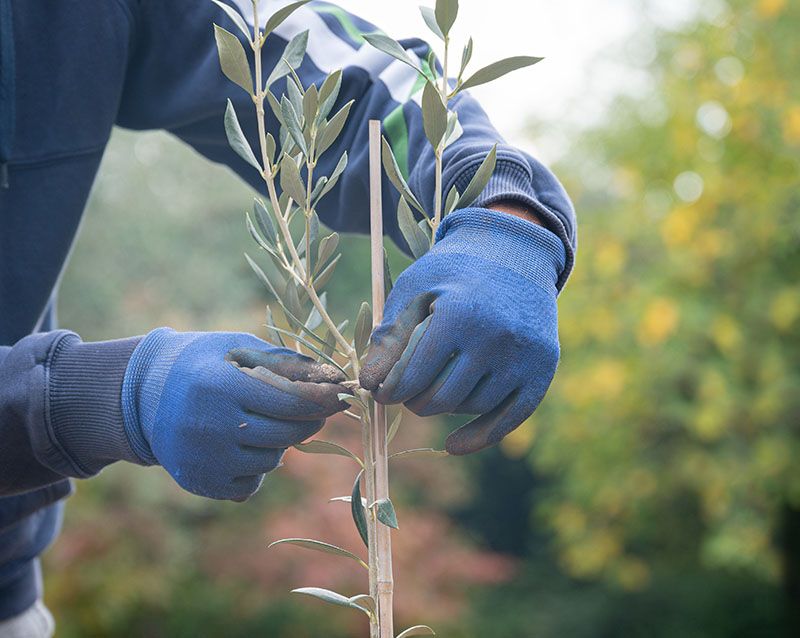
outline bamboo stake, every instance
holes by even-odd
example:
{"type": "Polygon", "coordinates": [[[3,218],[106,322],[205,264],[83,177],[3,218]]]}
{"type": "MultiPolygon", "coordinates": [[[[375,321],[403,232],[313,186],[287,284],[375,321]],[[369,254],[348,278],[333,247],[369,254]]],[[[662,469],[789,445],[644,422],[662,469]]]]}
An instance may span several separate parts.
{"type": "MultiPolygon", "coordinates": [[[[382,323],[385,296],[384,283],[384,263],[382,201],[381,186],[381,121],[369,120],[369,127],[371,263],[373,329],[382,323]]],[[[391,538],[391,529],[385,525],[378,523],[376,527],[377,571],[377,601],[380,632],[380,638],[393,638],[393,584],[391,538]]],[[[385,406],[374,401],[373,431],[375,486],[376,500],[389,499],[388,457],[387,444],[387,422],[385,406]]]]}

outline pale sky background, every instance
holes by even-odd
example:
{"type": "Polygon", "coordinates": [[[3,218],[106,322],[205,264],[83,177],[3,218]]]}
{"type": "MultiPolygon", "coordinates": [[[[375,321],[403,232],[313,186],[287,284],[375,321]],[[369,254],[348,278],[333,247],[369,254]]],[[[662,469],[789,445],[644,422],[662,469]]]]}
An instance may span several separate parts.
{"type": "MultiPolygon", "coordinates": [[[[519,146],[536,153],[546,161],[558,159],[560,147],[557,136],[539,135],[536,140],[528,139],[523,132],[526,121],[536,119],[545,124],[579,126],[598,120],[611,97],[621,91],[643,91],[647,85],[647,76],[631,66],[631,62],[645,63],[654,52],[648,33],[648,25],[674,26],[697,12],[704,12],[710,19],[725,8],[719,0],[461,0],[459,20],[454,35],[456,60],[460,60],[460,48],[471,34],[476,44],[471,69],[475,69],[503,57],[521,54],[543,56],[545,60],[531,68],[519,71],[487,87],[479,87],[473,90],[502,134],[519,146]]],[[[434,42],[418,11],[419,0],[337,0],[342,7],[371,21],[395,38],[415,36],[434,42]]],[[[435,0],[427,0],[431,7],[435,0]]]]}

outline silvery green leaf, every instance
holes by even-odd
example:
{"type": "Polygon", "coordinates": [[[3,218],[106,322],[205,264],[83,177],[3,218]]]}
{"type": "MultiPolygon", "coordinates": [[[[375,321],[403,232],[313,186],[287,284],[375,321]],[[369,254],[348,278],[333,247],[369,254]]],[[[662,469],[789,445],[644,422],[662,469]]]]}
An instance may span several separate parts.
{"type": "Polygon", "coordinates": [[[272,248],[262,237],[256,229],[248,212],[246,212],[246,226],[251,236],[259,247],[268,252],[271,252],[272,248]]]}
{"type": "Polygon", "coordinates": [[[316,212],[312,209],[309,220],[309,240],[312,250],[312,254],[316,254],[316,244],[318,240],[320,227],[319,217],[316,212]]]}
{"type": "Polygon", "coordinates": [[[365,404],[356,396],[346,393],[338,393],[337,396],[339,400],[349,404],[350,405],[359,408],[359,410],[366,410],[367,408],[365,404]]]}
{"type": "Polygon", "coordinates": [[[403,414],[401,409],[394,418],[391,423],[387,432],[387,444],[392,442],[396,435],[399,429],[401,423],[403,414]]]}
{"type": "Polygon", "coordinates": [[[328,177],[322,175],[316,182],[313,188],[310,199],[312,206],[318,201],[328,181],[328,177]]]}
{"type": "Polygon", "coordinates": [[[317,291],[321,291],[330,280],[335,269],[336,265],[341,257],[341,252],[315,277],[314,284],[317,291]]]}
{"type": "Polygon", "coordinates": [[[435,52],[432,48],[428,54],[426,59],[427,65],[423,67],[424,74],[427,79],[432,83],[436,84],[438,79],[438,71],[436,61],[436,56],[435,52]]]}
{"type": "MultiPolygon", "coordinates": [[[[334,545],[313,539],[295,538],[287,538],[281,539],[270,544],[267,548],[271,548],[280,545],[287,544],[311,550],[325,553],[337,556],[349,558],[357,562],[366,569],[370,569],[364,561],[354,554],[344,549],[334,545]]],[[[299,449],[299,445],[294,447],[299,449]]]]}
{"type": "Polygon", "coordinates": [[[399,529],[396,513],[392,502],[388,497],[383,499],[379,499],[375,504],[376,516],[379,522],[393,529],[399,529]]]}
{"type": "Polygon", "coordinates": [[[464,192],[458,199],[454,207],[459,209],[469,206],[474,202],[484,189],[488,183],[495,169],[496,161],[497,145],[495,144],[475,173],[469,183],[464,192]]]}
{"type": "Polygon", "coordinates": [[[445,149],[451,142],[456,140],[453,139],[456,128],[459,124],[458,120],[458,116],[457,112],[453,111],[448,111],[447,116],[447,125],[445,133],[443,138],[444,142],[445,149]]]}
{"type": "MultiPolygon", "coordinates": [[[[299,342],[321,358],[326,362],[332,365],[338,369],[343,373],[346,374],[343,368],[338,363],[310,341],[299,335],[273,325],[272,330],[276,331],[289,337],[299,342]]],[[[321,339],[311,332],[306,332],[309,336],[313,336],[321,341],[321,339]]]]}
{"type": "Polygon", "coordinates": [[[318,100],[319,99],[317,86],[312,84],[306,91],[305,95],[303,97],[303,114],[305,125],[308,129],[315,120],[319,104],[318,100]]]}
{"type": "Polygon", "coordinates": [[[274,298],[280,302],[281,298],[272,283],[257,263],[245,252],[245,257],[252,270],[253,270],[274,298]]]}
{"type": "Polygon", "coordinates": [[[425,215],[425,211],[411,190],[403,176],[390,145],[384,136],[382,139],[382,162],[388,178],[402,196],[415,208],[425,215]]]}
{"type": "Polygon", "coordinates": [[[253,83],[249,64],[243,47],[240,41],[236,36],[225,29],[215,24],[214,30],[221,68],[226,77],[244,89],[248,94],[253,95],[253,83]]]}
{"type": "Polygon", "coordinates": [[[433,33],[442,40],[446,39],[436,20],[435,12],[432,8],[424,6],[420,6],[420,11],[426,24],[433,33]]]}
{"type": "Polygon", "coordinates": [[[318,121],[326,118],[332,109],[339,94],[342,80],[342,70],[337,70],[327,76],[320,89],[319,94],[319,104],[318,121]]]}
{"type": "Polygon", "coordinates": [[[459,194],[457,189],[455,185],[450,189],[445,202],[444,213],[446,215],[453,211],[459,199],[459,194]]]}
{"type": "Polygon", "coordinates": [[[268,160],[271,165],[274,164],[275,158],[276,146],[276,142],[274,138],[271,133],[267,133],[266,138],[266,151],[268,160]]]}
{"type": "Polygon", "coordinates": [[[330,329],[331,328],[326,328],[325,334],[323,338],[325,344],[322,348],[322,352],[327,356],[331,356],[336,349],[336,341],[330,329]]]}
{"type": "Polygon", "coordinates": [[[303,126],[303,115],[304,111],[303,100],[304,100],[302,88],[298,81],[294,76],[290,76],[287,80],[286,87],[286,96],[289,100],[297,117],[297,120],[302,129],[303,126]]]}
{"type": "Polygon", "coordinates": [[[430,82],[426,82],[423,92],[422,99],[422,104],[423,124],[426,136],[432,146],[437,149],[442,140],[447,129],[448,119],[448,111],[442,100],[436,87],[430,82]]]}
{"type": "Polygon", "coordinates": [[[296,444],[294,447],[302,452],[313,454],[322,454],[342,456],[353,460],[363,467],[363,462],[359,457],[345,448],[337,444],[331,442],[320,440],[313,440],[306,443],[296,444]]]}
{"type": "Polygon", "coordinates": [[[363,470],[357,475],[351,495],[351,514],[357,529],[365,546],[369,547],[366,511],[362,504],[360,487],[360,483],[363,472],[363,470]]]}
{"type": "Polygon", "coordinates": [[[270,74],[264,88],[268,88],[279,79],[291,73],[292,70],[299,68],[305,55],[308,41],[308,30],[305,30],[292,38],[286,46],[282,56],[270,74]]]}
{"type": "Polygon", "coordinates": [[[242,33],[248,40],[252,37],[252,35],[243,18],[237,11],[230,6],[218,0],[211,0],[224,11],[242,33]]]}
{"type": "Polygon", "coordinates": [[[320,198],[333,189],[347,166],[348,158],[347,152],[345,151],[327,181],[324,187],[319,194],[319,198],[320,198]]]}
{"type": "Polygon", "coordinates": [[[435,15],[436,21],[444,35],[448,36],[451,29],[456,19],[458,12],[458,0],[436,0],[435,11],[435,15]]]}
{"type": "Polygon", "coordinates": [[[370,596],[365,594],[360,594],[362,595],[357,595],[350,598],[350,602],[362,608],[372,614],[376,614],[376,604],[374,599],[370,596]]]}
{"type": "MultiPolygon", "coordinates": [[[[344,496],[336,497],[329,499],[329,502],[343,502],[349,504],[352,502],[352,497],[348,495],[349,496],[344,496]]],[[[366,508],[367,506],[367,502],[365,498],[362,498],[362,506],[366,508]]]]}
{"type": "Polygon", "coordinates": [[[396,638],[410,638],[414,636],[436,636],[435,632],[429,627],[425,625],[416,625],[405,630],[399,634],[396,638]]]}
{"type": "Polygon", "coordinates": [[[284,7],[275,12],[267,21],[264,31],[264,37],[268,36],[273,31],[281,24],[296,10],[309,2],[311,0],[300,0],[284,7]]]}
{"type": "Polygon", "coordinates": [[[287,347],[282,335],[278,331],[274,330],[274,321],[271,309],[268,305],[266,311],[266,324],[268,341],[276,345],[287,347]]]}
{"type": "Polygon", "coordinates": [[[467,66],[471,60],[473,51],[473,41],[472,37],[470,37],[462,52],[461,66],[459,72],[458,79],[460,82],[462,78],[467,66]]]}
{"type": "Polygon", "coordinates": [[[448,456],[448,453],[444,450],[438,450],[431,448],[420,448],[418,449],[414,449],[406,450],[394,453],[389,456],[389,459],[418,458],[440,458],[448,456]]]}
{"type": "Polygon", "coordinates": [[[312,332],[318,328],[322,323],[322,318],[316,306],[312,306],[312,308],[306,321],[304,325],[307,330],[312,332]]]}
{"type": "Polygon", "coordinates": [[[386,296],[390,293],[393,287],[393,281],[391,273],[387,254],[385,248],[383,252],[384,268],[384,292],[386,296]]]}
{"type": "Polygon", "coordinates": [[[235,112],[232,102],[228,99],[224,119],[224,123],[227,140],[232,149],[243,159],[249,164],[261,172],[262,169],[244,135],[235,112]]]}
{"type": "Polygon", "coordinates": [[[289,99],[283,95],[280,105],[285,125],[292,139],[305,156],[307,154],[307,149],[306,144],[298,114],[289,99]]]}
{"type": "Polygon", "coordinates": [[[415,69],[419,73],[423,73],[417,65],[409,56],[403,47],[397,41],[382,33],[376,32],[368,34],[362,34],[364,38],[370,45],[415,69]]]}
{"type": "Polygon", "coordinates": [[[330,119],[322,132],[318,135],[317,147],[316,151],[318,156],[322,155],[335,141],[341,132],[346,122],[350,110],[354,101],[350,100],[330,119]]]}
{"type": "Polygon", "coordinates": [[[355,609],[367,613],[365,609],[351,602],[350,599],[335,592],[325,589],[313,587],[293,589],[291,593],[307,595],[331,604],[355,609]]]}
{"type": "Polygon", "coordinates": [[[339,240],[339,234],[335,232],[322,238],[319,245],[316,267],[317,271],[320,268],[332,257],[338,246],[339,240]]]}
{"type": "Polygon", "coordinates": [[[281,109],[280,104],[277,99],[269,90],[266,94],[267,101],[271,109],[277,120],[281,125],[285,125],[283,115],[281,109]]]}
{"type": "Polygon", "coordinates": [[[410,208],[403,197],[401,196],[398,203],[397,217],[399,227],[415,259],[422,257],[430,249],[430,241],[426,234],[420,229],[416,222],[410,208]]]}
{"type": "Polygon", "coordinates": [[[291,279],[287,279],[286,284],[282,293],[281,298],[285,306],[294,317],[295,319],[304,314],[301,306],[297,289],[295,282],[291,279]]]}
{"type": "Polygon", "coordinates": [[[305,200],[306,196],[305,188],[295,161],[290,157],[285,154],[281,162],[280,181],[281,189],[297,202],[300,205],[304,207],[306,204],[305,200]]]}
{"type": "Polygon", "coordinates": [[[359,358],[364,354],[372,329],[372,312],[370,306],[367,302],[362,302],[356,321],[354,337],[354,347],[359,358]]]}
{"type": "Polygon", "coordinates": [[[486,66],[476,72],[466,80],[463,83],[459,88],[463,90],[493,81],[512,71],[536,64],[544,58],[539,57],[525,56],[514,56],[499,61],[486,66]]]}
{"type": "Polygon", "coordinates": [[[254,198],[253,210],[257,225],[266,240],[271,246],[275,246],[278,240],[277,233],[272,220],[272,216],[260,198],[254,198]]]}

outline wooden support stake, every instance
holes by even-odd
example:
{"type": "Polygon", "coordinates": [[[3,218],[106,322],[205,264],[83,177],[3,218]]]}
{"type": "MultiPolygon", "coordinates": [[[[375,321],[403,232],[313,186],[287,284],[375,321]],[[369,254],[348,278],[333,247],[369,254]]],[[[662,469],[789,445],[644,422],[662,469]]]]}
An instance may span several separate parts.
{"type": "MultiPolygon", "coordinates": [[[[381,179],[381,123],[377,120],[369,120],[370,214],[372,301],[373,329],[382,323],[385,297],[384,282],[384,257],[381,179]]],[[[380,638],[393,638],[393,589],[391,529],[379,522],[376,527],[377,561],[377,600],[380,631],[380,638]]],[[[375,491],[377,500],[389,498],[388,456],[387,445],[387,422],[385,406],[374,401],[373,428],[375,491]]]]}

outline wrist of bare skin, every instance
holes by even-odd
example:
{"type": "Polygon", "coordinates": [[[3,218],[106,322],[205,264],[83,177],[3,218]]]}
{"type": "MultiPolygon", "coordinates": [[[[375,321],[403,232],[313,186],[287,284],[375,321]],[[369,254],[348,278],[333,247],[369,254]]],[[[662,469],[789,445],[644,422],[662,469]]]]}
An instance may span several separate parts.
{"type": "Polygon", "coordinates": [[[541,226],[543,226],[542,222],[538,216],[534,213],[533,208],[521,202],[513,200],[502,200],[491,204],[487,208],[501,212],[507,213],[521,218],[541,226]]]}

